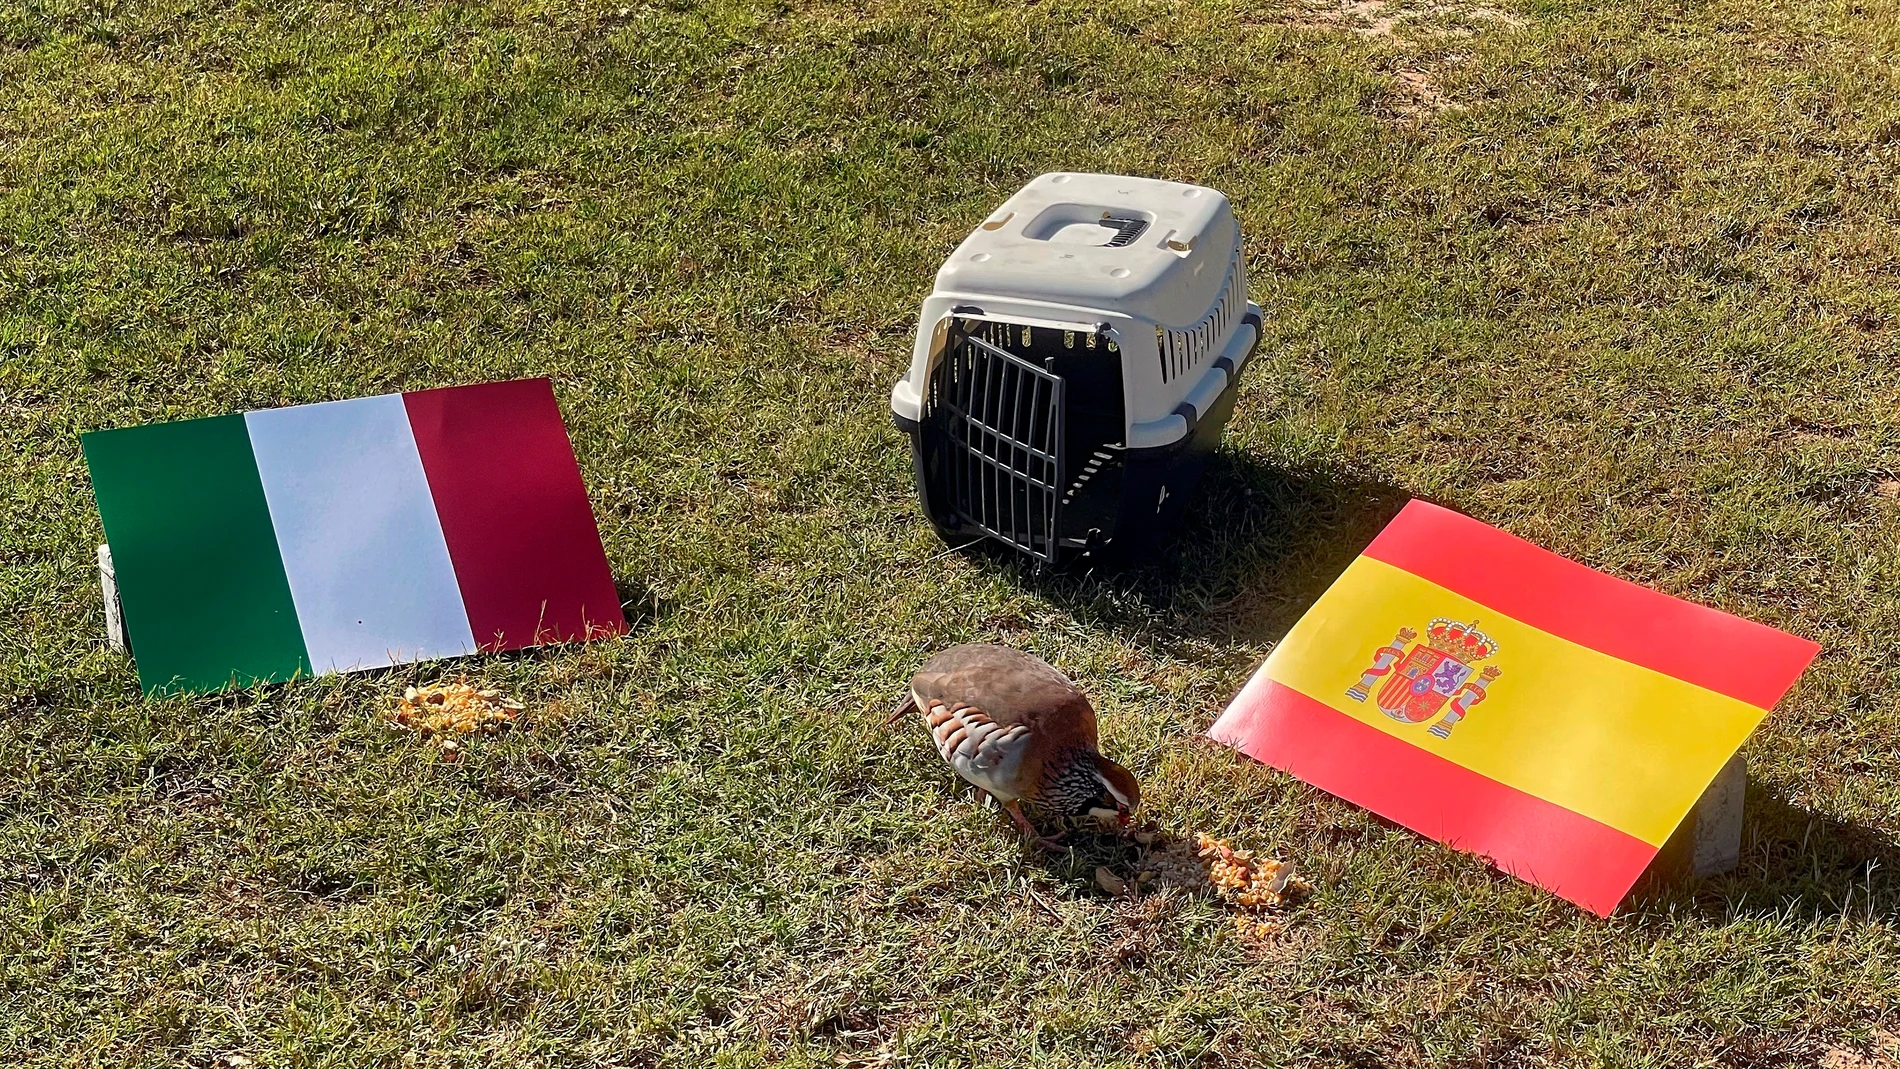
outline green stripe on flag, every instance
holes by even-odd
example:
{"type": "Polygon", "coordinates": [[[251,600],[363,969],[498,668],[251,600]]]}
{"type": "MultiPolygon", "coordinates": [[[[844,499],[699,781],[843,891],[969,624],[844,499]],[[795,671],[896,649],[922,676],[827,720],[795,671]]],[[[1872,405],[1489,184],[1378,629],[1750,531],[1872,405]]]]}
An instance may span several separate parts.
{"type": "Polygon", "coordinates": [[[305,646],[243,416],[233,415],[88,433],[81,438],[112,556],[130,642],[145,693],[220,689],[310,672],[305,646]]]}

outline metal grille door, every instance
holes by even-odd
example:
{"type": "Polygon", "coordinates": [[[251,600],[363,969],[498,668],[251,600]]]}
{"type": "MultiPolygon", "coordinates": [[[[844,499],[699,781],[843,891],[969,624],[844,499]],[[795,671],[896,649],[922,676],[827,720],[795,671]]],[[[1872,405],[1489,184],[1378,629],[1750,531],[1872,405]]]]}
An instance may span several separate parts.
{"type": "Polygon", "coordinates": [[[977,337],[965,337],[946,353],[932,378],[930,423],[943,438],[942,495],[959,522],[1051,563],[1058,556],[1058,492],[1062,485],[1063,377],[977,337]]]}

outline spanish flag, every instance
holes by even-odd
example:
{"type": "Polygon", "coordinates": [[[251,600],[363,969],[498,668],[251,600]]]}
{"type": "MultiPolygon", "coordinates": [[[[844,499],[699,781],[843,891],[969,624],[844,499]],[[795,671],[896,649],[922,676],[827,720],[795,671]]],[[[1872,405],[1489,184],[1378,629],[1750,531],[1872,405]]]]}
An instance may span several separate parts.
{"type": "Polygon", "coordinates": [[[1817,644],[1597,572],[1456,512],[1413,500],[1290,631],[1209,732],[1211,738],[1449,846],[1482,855],[1497,867],[1607,917],[1721,769],[1817,654],[1817,644]]]}

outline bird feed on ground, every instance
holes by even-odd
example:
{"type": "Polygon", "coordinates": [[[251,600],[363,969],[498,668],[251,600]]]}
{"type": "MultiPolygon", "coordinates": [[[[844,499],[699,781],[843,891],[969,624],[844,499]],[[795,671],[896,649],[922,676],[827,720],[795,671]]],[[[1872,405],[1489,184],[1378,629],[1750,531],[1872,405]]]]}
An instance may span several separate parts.
{"type": "Polygon", "coordinates": [[[389,718],[393,724],[421,735],[427,744],[439,748],[444,760],[457,761],[460,751],[458,736],[476,733],[493,733],[514,722],[523,710],[523,706],[502,696],[497,689],[480,689],[462,682],[407,687],[389,718]]]}
{"type": "Polygon", "coordinates": [[[1256,857],[1251,851],[1235,849],[1229,842],[1203,833],[1196,833],[1194,839],[1198,856],[1207,863],[1209,881],[1218,893],[1244,907],[1278,907],[1287,903],[1288,898],[1311,888],[1302,881],[1291,863],[1256,857]]]}
{"type": "Polygon", "coordinates": [[[1156,832],[1136,832],[1136,840],[1145,847],[1137,863],[1136,887],[1153,890],[1176,888],[1191,891],[1209,890],[1227,901],[1247,910],[1281,908],[1309,893],[1312,885],[1300,877],[1293,863],[1258,857],[1254,852],[1235,848],[1230,842],[1198,831],[1190,838],[1163,840],[1156,832]]]}

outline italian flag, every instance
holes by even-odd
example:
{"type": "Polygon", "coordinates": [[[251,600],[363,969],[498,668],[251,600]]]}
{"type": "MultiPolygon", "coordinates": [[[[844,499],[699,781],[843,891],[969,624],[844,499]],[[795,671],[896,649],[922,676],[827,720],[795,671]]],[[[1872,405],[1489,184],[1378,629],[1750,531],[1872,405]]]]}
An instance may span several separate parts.
{"type": "Polygon", "coordinates": [[[1815,643],[1600,573],[1458,513],[1413,500],[1291,630],[1208,733],[1212,738],[1447,845],[1482,855],[1494,865],[1604,916],[1612,912],[1714,778],[1818,653],[1815,643]]]}
{"type": "Polygon", "coordinates": [[[128,636],[146,693],[205,690],[622,633],[627,627],[577,464],[548,379],[532,379],[395,394],[88,433],[82,442],[113,561],[128,636]]]}

